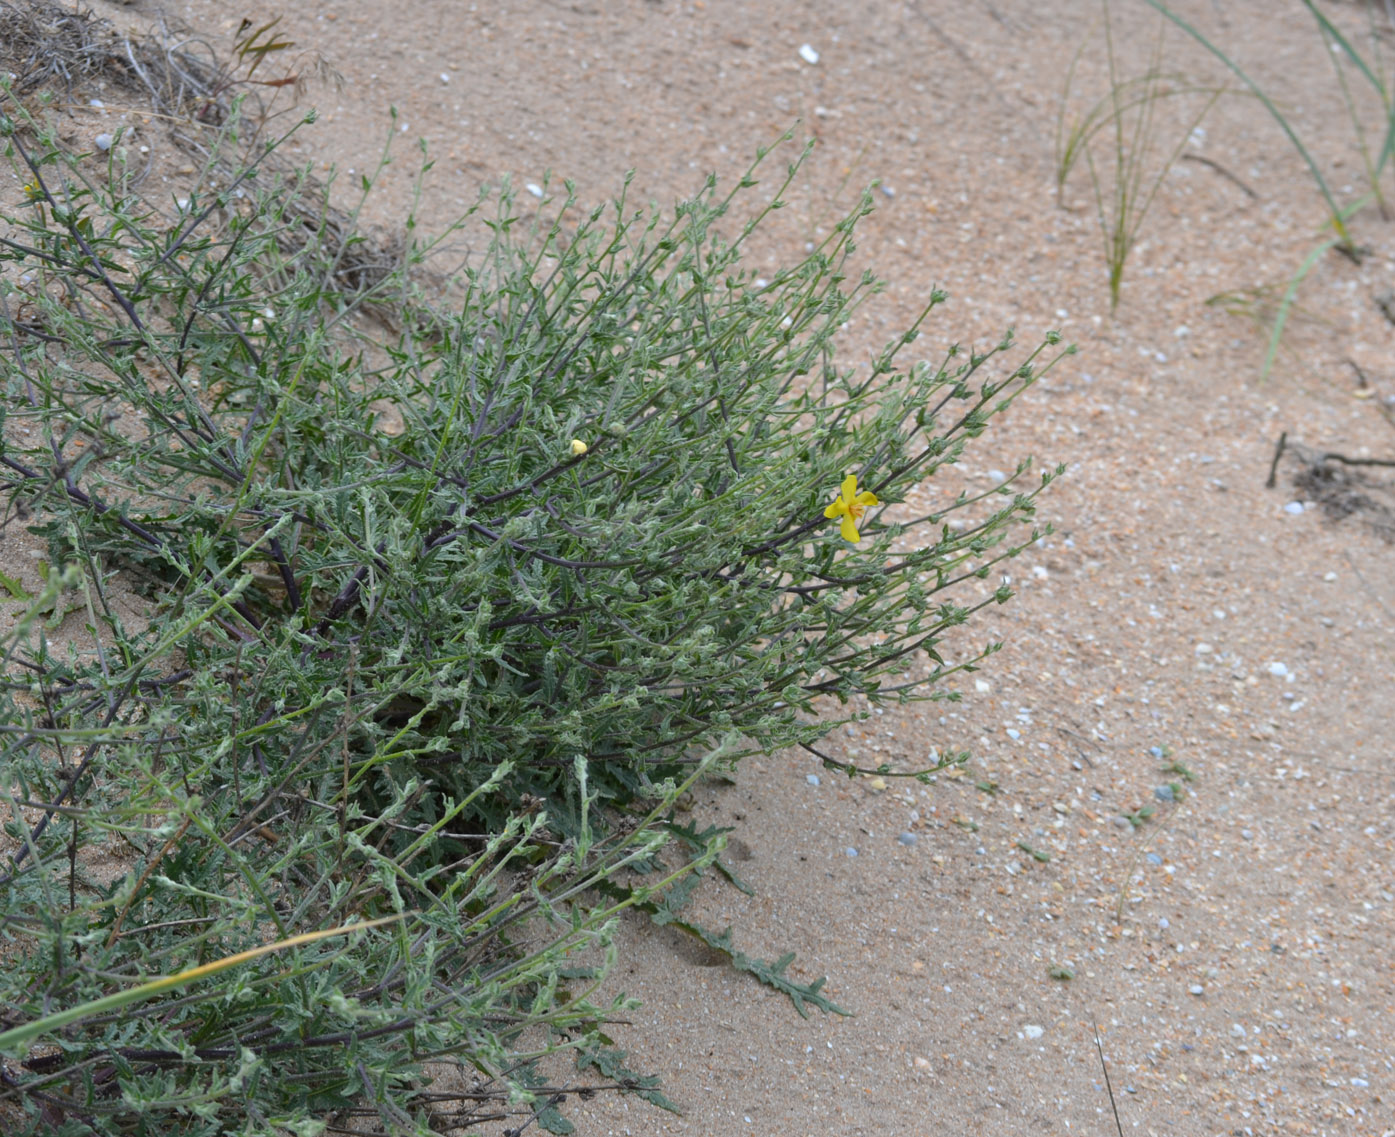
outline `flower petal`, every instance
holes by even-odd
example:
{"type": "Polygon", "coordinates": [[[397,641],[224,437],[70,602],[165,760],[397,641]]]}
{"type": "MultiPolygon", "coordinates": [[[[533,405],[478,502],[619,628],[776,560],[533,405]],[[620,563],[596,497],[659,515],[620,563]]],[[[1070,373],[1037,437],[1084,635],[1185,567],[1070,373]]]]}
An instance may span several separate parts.
{"type": "Polygon", "coordinates": [[[862,506],[880,504],[879,500],[873,492],[869,491],[862,491],[857,496],[855,500],[856,504],[862,506]]]}
{"type": "Polygon", "coordinates": [[[845,515],[849,511],[847,506],[840,497],[826,507],[824,511],[824,516],[830,519],[845,515]]]}
{"type": "Polygon", "coordinates": [[[850,515],[845,515],[840,526],[840,533],[843,539],[851,543],[860,543],[860,534],[853,519],[850,515]]]}
{"type": "Polygon", "coordinates": [[[840,492],[841,498],[846,504],[851,505],[854,501],[857,495],[857,480],[855,474],[850,474],[843,481],[841,485],[840,492]]]}

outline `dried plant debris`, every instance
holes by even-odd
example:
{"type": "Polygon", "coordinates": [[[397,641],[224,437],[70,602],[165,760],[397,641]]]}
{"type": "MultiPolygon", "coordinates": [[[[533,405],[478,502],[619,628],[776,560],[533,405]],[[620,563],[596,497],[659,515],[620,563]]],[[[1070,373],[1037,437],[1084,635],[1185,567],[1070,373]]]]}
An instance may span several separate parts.
{"type": "MultiPolygon", "coordinates": [[[[310,80],[339,83],[339,75],[320,57],[312,53],[288,59],[281,73],[257,72],[272,51],[283,53],[296,45],[274,34],[274,23],[256,27],[244,20],[229,50],[160,18],[144,35],[126,35],[88,9],[66,6],[47,0],[0,0],[0,68],[12,74],[11,90],[20,95],[58,86],[71,98],[74,83],[108,82],[146,98],[152,112],[172,119],[169,138],[226,184],[262,138],[258,129],[246,133],[239,154],[222,155],[227,139],[208,130],[226,125],[234,94],[242,100],[243,121],[266,123],[271,111],[261,96],[289,87],[297,100],[310,80]]],[[[334,263],[333,285],[344,294],[363,295],[383,283],[399,265],[406,246],[402,235],[360,232],[351,214],[330,204],[325,185],[307,174],[299,174],[305,192],[294,200],[299,225],[286,226],[283,241],[288,253],[303,247],[313,233],[323,230],[341,251],[334,263]]],[[[266,174],[292,175],[291,165],[270,154],[260,165],[266,174]]]]}
{"type": "Polygon", "coordinates": [[[91,11],[38,0],[22,3],[11,3],[0,0],[0,59],[14,75],[14,88],[21,93],[47,85],[60,83],[69,88],[77,80],[112,74],[120,55],[121,41],[110,22],[95,16],[91,11]]]}
{"type": "Polygon", "coordinates": [[[1388,542],[1395,543],[1395,459],[1352,458],[1339,453],[1316,451],[1289,440],[1286,450],[1300,466],[1292,480],[1295,488],[1309,501],[1317,503],[1326,517],[1335,522],[1354,516],[1388,542]]]}

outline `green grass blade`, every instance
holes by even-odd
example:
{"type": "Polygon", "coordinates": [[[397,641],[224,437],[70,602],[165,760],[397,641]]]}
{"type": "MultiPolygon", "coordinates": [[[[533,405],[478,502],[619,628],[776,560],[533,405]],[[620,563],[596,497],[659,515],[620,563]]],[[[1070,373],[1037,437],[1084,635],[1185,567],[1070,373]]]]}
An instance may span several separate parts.
{"type": "Polygon", "coordinates": [[[330,929],[300,934],[141,984],[135,987],[52,1014],[0,1033],[0,1052],[19,1058],[34,1039],[82,1019],[120,1009],[162,993],[209,977],[267,954],[395,922],[403,918],[403,913],[330,929]]]}
{"type": "Polygon", "coordinates": [[[1385,88],[1379,77],[1374,74],[1363,58],[1325,14],[1321,12],[1311,0],[1302,0],[1303,4],[1312,14],[1327,37],[1336,43],[1373,86],[1384,98],[1385,88]]]}
{"type": "Polygon", "coordinates": [[[1197,29],[1170,10],[1161,0],[1144,0],[1152,7],[1170,20],[1193,38],[1235,73],[1238,78],[1250,88],[1269,111],[1304,160],[1331,212],[1334,227],[1343,243],[1350,244],[1351,240],[1341,216],[1341,211],[1315,161],[1293,128],[1264,90],[1240,68],[1238,64],[1211,42],[1197,29]]]}
{"type": "Polygon", "coordinates": [[[1299,285],[1323,254],[1342,243],[1338,238],[1324,242],[1311,251],[1286,288],[1277,311],[1267,353],[1261,373],[1261,379],[1267,378],[1272,367],[1289,313],[1294,301],[1299,285]]]}

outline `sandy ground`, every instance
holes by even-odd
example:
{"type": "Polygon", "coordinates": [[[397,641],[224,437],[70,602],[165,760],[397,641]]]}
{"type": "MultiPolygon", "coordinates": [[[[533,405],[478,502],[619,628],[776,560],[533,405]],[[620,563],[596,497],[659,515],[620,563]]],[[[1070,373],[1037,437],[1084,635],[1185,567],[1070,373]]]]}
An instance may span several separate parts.
{"type": "MultiPolygon", "coordinates": [[[[1115,1130],[1091,1023],[1097,1020],[1124,1131],[1162,1135],[1395,1133],[1395,655],[1395,549],[1376,529],[1390,522],[1390,471],[1369,467],[1364,506],[1338,521],[1293,480],[1304,464],[1290,454],[1265,488],[1277,436],[1353,457],[1395,456],[1393,328],[1374,301],[1395,280],[1395,227],[1367,209],[1354,222],[1365,261],[1325,257],[1301,289],[1305,311],[1272,378],[1258,380],[1265,342],[1251,322],[1205,303],[1217,293],[1283,283],[1319,240],[1324,207],[1302,163],[1257,100],[1229,95],[1204,120],[1184,159],[1164,181],[1130,262],[1118,315],[1110,314],[1101,239],[1083,167],[1056,202],[1053,151],[1066,65],[1086,36],[1068,121],[1106,90],[1096,4],[1078,0],[889,3],[584,0],[574,3],[329,0],[261,9],[198,0],[167,11],[225,51],[238,20],[284,14],[283,32],[343,74],[343,89],[311,89],[321,118],[298,137],[300,157],[361,174],[395,131],[396,155],[365,217],[390,229],[404,220],[420,138],[436,161],[419,208],[423,227],[443,224],[486,181],[573,178],[584,202],[607,198],[630,167],[640,196],[667,203],[694,190],[709,169],[727,177],[793,123],[821,144],[758,256],[791,259],[874,177],[884,184],[860,247],[890,287],[845,342],[850,356],[877,350],[937,284],[954,296],[923,340],[929,358],[953,340],[987,342],[1014,324],[1025,342],[1056,326],[1082,348],[969,453],[967,475],[983,487],[1025,453],[1071,469],[1041,506],[1057,533],[1013,568],[1020,597],[970,628],[970,641],[1007,644],[957,704],[879,713],[828,740],[835,756],[915,768],[935,747],[972,749],[970,773],[931,784],[846,782],[799,753],[745,764],[735,786],[699,795],[697,817],[740,826],[733,863],[758,894],[710,888],[701,915],[764,959],[793,949],[799,979],[828,975],[828,993],[853,1014],[798,1016],[787,1001],[636,918],[625,926],[614,985],[644,1002],[615,1033],[636,1067],[661,1073],[682,1117],[605,1095],[565,1106],[582,1134],[1103,1134],[1115,1130]],[[1169,801],[1173,761],[1196,775],[1169,801]]],[[[1283,105],[1338,189],[1359,180],[1360,160],[1323,45],[1297,0],[1180,0],[1283,105]]],[[[1118,3],[1116,25],[1126,75],[1146,67],[1156,23],[1141,3],[1118,3]]],[[[1176,33],[1167,38],[1167,67],[1215,82],[1225,73],[1176,33]]],[[[1159,138],[1170,149],[1195,103],[1164,106],[1159,138]]],[[[154,19],[154,0],[96,8],[120,22],[154,19]]]]}

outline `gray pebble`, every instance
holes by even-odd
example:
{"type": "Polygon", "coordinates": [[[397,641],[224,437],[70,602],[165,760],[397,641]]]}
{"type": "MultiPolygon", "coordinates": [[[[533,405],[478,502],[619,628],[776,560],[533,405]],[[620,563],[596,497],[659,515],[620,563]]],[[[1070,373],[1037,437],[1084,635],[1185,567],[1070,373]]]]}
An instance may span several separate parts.
{"type": "Polygon", "coordinates": [[[813,773],[806,775],[806,781],[810,786],[817,787],[821,784],[819,776],[813,773]]]}
{"type": "Polygon", "coordinates": [[[845,851],[848,857],[858,857],[858,850],[854,847],[847,847],[845,851]]]}
{"type": "Polygon", "coordinates": [[[1153,865],[1162,865],[1163,862],[1161,857],[1158,854],[1151,852],[1145,855],[1148,862],[1153,865]]]}
{"type": "Polygon", "coordinates": [[[918,836],[912,832],[907,831],[901,833],[898,837],[899,843],[905,846],[911,847],[915,846],[918,840],[918,836]]]}
{"type": "Polygon", "coordinates": [[[1154,788],[1153,792],[1156,799],[1166,802],[1171,802],[1176,800],[1176,793],[1173,787],[1169,784],[1165,784],[1154,788]]]}
{"type": "Polygon", "coordinates": [[[114,141],[112,134],[103,132],[97,135],[94,140],[96,147],[102,151],[109,151],[114,141]]]}

